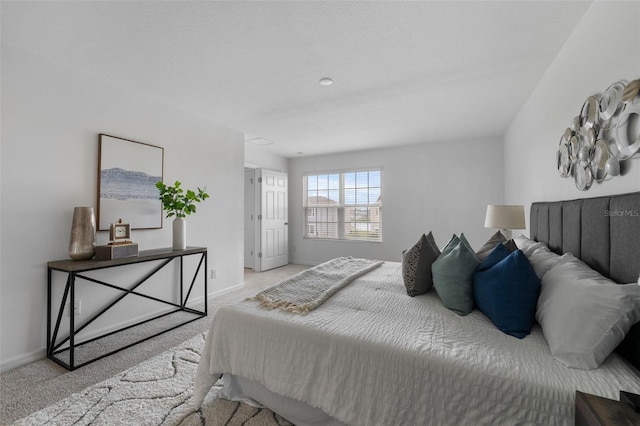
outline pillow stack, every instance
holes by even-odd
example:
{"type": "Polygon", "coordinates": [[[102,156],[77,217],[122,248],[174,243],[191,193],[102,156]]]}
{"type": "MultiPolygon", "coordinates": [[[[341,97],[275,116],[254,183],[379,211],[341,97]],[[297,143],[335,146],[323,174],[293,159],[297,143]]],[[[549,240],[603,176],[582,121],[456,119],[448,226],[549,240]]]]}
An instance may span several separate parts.
{"type": "Polygon", "coordinates": [[[624,338],[631,327],[640,320],[640,287],[637,283],[625,284],[618,284],[604,277],[570,254],[565,254],[560,262],[546,273],[542,280],[542,287],[536,310],[536,318],[540,325],[553,357],[569,367],[583,369],[595,369],[602,363],[624,338]]]}
{"type": "Polygon", "coordinates": [[[537,319],[554,358],[569,367],[581,369],[596,369],[622,341],[633,325],[640,322],[640,275],[637,283],[618,284],[604,277],[568,252],[561,256],[551,251],[544,243],[534,241],[522,235],[508,241],[497,231],[475,254],[463,233],[459,237],[454,234],[441,253],[431,233],[422,236],[413,247],[403,253],[402,270],[407,293],[411,296],[427,293],[433,286],[444,306],[461,316],[469,314],[475,305],[504,333],[521,339],[527,336],[537,319]]]}

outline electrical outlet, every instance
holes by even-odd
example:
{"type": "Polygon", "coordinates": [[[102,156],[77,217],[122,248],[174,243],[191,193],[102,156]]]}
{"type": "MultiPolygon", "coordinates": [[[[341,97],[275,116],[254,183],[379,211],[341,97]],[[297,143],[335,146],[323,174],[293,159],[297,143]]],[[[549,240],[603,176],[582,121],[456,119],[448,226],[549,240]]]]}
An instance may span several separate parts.
{"type": "MultiPolygon", "coordinates": [[[[74,307],[73,312],[74,316],[80,315],[81,313],[81,300],[76,300],[74,303],[74,307]]],[[[68,317],[71,316],[71,312],[69,308],[70,305],[68,303],[66,306],[67,311],[67,315],[68,317]]]]}
{"type": "Polygon", "coordinates": [[[210,277],[211,279],[215,279],[216,277],[216,271],[215,269],[211,269],[210,273],[210,277]]]}

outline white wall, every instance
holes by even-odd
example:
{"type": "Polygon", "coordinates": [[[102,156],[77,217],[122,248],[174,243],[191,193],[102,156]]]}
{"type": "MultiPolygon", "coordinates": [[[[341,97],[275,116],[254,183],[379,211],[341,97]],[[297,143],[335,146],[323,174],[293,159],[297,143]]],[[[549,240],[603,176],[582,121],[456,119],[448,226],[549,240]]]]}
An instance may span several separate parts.
{"type": "Polygon", "coordinates": [[[503,200],[503,148],[501,139],[415,145],[389,149],[378,149],[340,154],[290,159],[289,164],[289,211],[290,259],[292,263],[316,264],[338,256],[353,256],[394,261],[400,261],[402,250],[415,244],[422,234],[432,230],[439,246],[443,247],[453,233],[464,232],[473,246],[479,248],[494,231],[483,228],[486,204],[500,204],[503,200]],[[303,238],[302,179],[304,173],[367,167],[382,166],[383,198],[382,216],[383,243],[337,241],[326,241],[303,238]]]}
{"type": "MultiPolygon", "coordinates": [[[[1,214],[2,246],[0,291],[1,303],[0,366],[4,369],[44,356],[46,340],[46,261],[69,258],[67,254],[73,206],[96,205],[98,154],[98,132],[165,147],[164,180],[170,182],[180,179],[185,187],[205,186],[212,197],[199,206],[197,214],[188,218],[188,245],[208,247],[209,268],[217,268],[217,278],[209,281],[209,294],[243,283],[243,135],[135,93],[57,66],[3,44],[2,49],[2,101],[1,214]]],[[[163,230],[133,230],[133,239],[139,243],[141,250],[171,246],[171,222],[165,219],[163,230]]],[[[78,290],[88,308],[101,303],[102,291],[85,286],[78,290]]],[[[119,310],[104,328],[123,320],[123,315],[133,308],[145,308],[145,302],[133,301],[119,310]]],[[[108,234],[100,231],[97,242],[105,244],[108,234]]]]}
{"type": "Polygon", "coordinates": [[[619,176],[600,184],[596,183],[587,191],[578,191],[573,180],[562,178],[558,175],[555,156],[560,138],[574,116],[578,115],[587,96],[604,91],[611,84],[622,79],[631,80],[640,78],[640,2],[595,2],[584,16],[538,84],[536,88],[511,125],[505,137],[505,198],[508,203],[525,204],[528,218],[528,207],[532,201],[548,201],[599,196],[640,190],[640,159],[626,160],[627,171],[625,176],[619,176]]]}
{"type": "Polygon", "coordinates": [[[245,149],[245,166],[248,168],[263,168],[286,173],[288,169],[288,162],[286,158],[265,151],[246,141],[244,145],[245,149]]]}

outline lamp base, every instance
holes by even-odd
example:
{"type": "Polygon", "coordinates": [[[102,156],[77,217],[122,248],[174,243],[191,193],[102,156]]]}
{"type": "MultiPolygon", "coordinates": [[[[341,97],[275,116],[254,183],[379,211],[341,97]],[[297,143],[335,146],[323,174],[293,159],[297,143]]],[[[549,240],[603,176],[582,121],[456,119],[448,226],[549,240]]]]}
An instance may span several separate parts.
{"type": "Polygon", "coordinates": [[[499,229],[500,233],[508,240],[511,240],[512,238],[512,231],[508,229],[499,229]]]}

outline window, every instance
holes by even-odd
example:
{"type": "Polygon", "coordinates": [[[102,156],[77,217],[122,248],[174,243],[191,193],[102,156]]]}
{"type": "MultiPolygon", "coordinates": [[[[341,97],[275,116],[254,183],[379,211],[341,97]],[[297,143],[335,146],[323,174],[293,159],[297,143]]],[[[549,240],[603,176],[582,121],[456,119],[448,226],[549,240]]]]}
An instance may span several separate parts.
{"type": "Polygon", "coordinates": [[[381,168],[373,169],[338,172],[329,172],[325,174],[308,174],[303,177],[305,238],[353,240],[382,242],[381,225],[381,168]]]}

